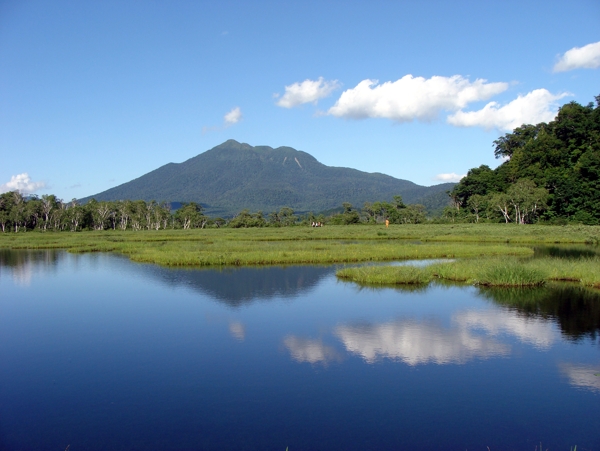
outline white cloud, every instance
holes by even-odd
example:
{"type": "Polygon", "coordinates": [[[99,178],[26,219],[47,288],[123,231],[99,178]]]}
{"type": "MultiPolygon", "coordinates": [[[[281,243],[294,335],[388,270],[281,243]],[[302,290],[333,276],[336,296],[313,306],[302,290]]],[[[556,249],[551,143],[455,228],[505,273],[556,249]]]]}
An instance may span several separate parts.
{"type": "Polygon", "coordinates": [[[225,125],[230,126],[235,124],[239,122],[242,118],[242,113],[240,107],[235,107],[224,116],[225,125]]]}
{"type": "Polygon", "coordinates": [[[463,178],[467,175],[466,174],[460,175],[459,175],[455,173],[440,173],[442,174],[437,174],[434,178],[434,180],[438,181],[447,182],[458,182],[463,178]]]}
{"type": "Polygon", "coordinates": [[[524,124],[535,124],[541,122],[549,122],[556,117],[558,106],[556,101],[570,94],[564,93],[555,95],[544,89],[537,89],[523,96],[519,95],[516,99],[503,106],[495,102],[489,102],[482,110],[468,112],[458,111],[447,118],[448,123],[455,126],[466,127],[480,126],[486,129],[512,130],[524,124]]]}
{"type": "Polygon", "coordinates": [[[334,106],[329,109],[328,114],[338,117],[355,119],[372,118],[385,118],[400,122],[408,122],[413,120],[430,121],[437,118],[441,111],[455,111],[465,107],[470,103],[487,99],[508,89],[508,83],[488,83],[483,79],[478,79],[473,82],[459,75],[450,77],[434,76],[428,79],[421,77],[414,77],[409,74],[394,82],[387,82],[380,84],[375,80],[366,79],[362,81],[354,88],[344,91],[334,106]]]}
{"type": "Polygon", "coordinates": [[[567,51],[564,55],[560,56],[553,69],[554,72],[560,72],[573,70],[581,68],[596,68],[600,67],[600,42],[596,42],[584,46],[580,48],[579,47],[575,47],[567,51]]]}
{"type": "Polygon", "coordinates": [[[289,336],[284,339],[284,344],[289,351],[293,359],[299,362],[308,362],[313,364],[320,362],[325,363],[335,360],[338,361],[342,359],[333,347],[325,345],[319,340],[313,340],[301,338],[293,336],[289,336]]]}
{"type": "Polygon", "coordinates": [[[0,185],[0,193],[11,191],[18,191],[24,194],[29,194],[34,192],[45,187],[46,183],[41,181],[37,182],[32,181],[28,173],[23,173],[11,177],[10,181],[4,184],[0,185]]]}
{"type": "Polygon", "coordinates": [[[337,80],[325,81],[322,76],[317,80],[306,80],[286,86],[284,95],[277,101],[277,105],[286,108],[292,108],[307,103],[316,103],[320,99],[328,96],[336,89],[340,87],[340,85],[337,80]]]}

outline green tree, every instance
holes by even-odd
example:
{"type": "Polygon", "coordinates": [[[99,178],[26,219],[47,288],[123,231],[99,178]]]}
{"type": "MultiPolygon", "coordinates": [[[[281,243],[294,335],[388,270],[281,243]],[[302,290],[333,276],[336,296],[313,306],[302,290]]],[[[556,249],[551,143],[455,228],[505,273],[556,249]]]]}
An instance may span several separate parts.
{"type": "Polygon", "coordinates": [[[202,207],[198,204],[194,202],[189,202],[191,203],[181,205],[183,206],[177,210],[174,215],[175,219],[182,228],[186,230],[192,228],[203,227],[207,219],[202,213],[202,207]]]}
{"type": "Polygon", "coordinates": [[[266,221],[261,211],[253,214],[249,210],[245,209],[229,222],[228,226],[234,228],[262,227],[266,226],[266,221]]]}
{"type": "Polygon", "coordinates": [[[548,123],[521,126],[494,141],[494,155],[505,160],[494,171],[485,165],[472,170],[452,189],[451,196],[459,206],[469,206],[469,200],[474,194],[494,198],[492,209],[501,213],[505,221],[513,214],[517,223],[535,221],[538,217],[547,219],[562,218],[592,224],[600,224],[600,96],[597,96],[595,105],[591,103],[586,106],[571,102],[562,106],[554,120],[548,123]],[[533,211],[522,212],[520,196],[524,186],[521,180],[529,180],[536,186],[539,202],[532,204],[533,211]],[[510,192],[514,201],[508,214],[497,194],[510,192]]]}

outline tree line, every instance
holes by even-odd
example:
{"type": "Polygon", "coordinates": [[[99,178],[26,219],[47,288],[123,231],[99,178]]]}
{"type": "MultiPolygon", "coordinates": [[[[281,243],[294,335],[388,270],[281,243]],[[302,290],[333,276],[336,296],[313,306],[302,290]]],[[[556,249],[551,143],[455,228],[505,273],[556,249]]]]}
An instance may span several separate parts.
{"type": "Polygon", "coordinates": [[[65,202],[53,195],[33,196],[25,197],[18,190],[0,194],[0,227],[3,232],[17,232],[30,230],[55,231],[71,231],[116,229],[123,230],[157,230],[172,227],[175,220],[182,225],[182,218],[178,215],[171,215],[168,204],[154,202],[136,201],[99,202],[94,199],[84,205],[79,204],[76,200],[65,202]]]}
{"type": "Polygon", "coordinates": [[[201,205],[194,202],[186,203],[176,210],[172,212],[170,204],[153,201],[98,201],[93,199],[83,205],[74,200],[65,202],[54,195],[25,196],[16,190],[0,194],[0,229],[4,232],[47,231],[120,230],[133,230],[190,229],[212,227],[246,228],[251,227],[286,227],[298,225],[308,225],[318,222],[322,224],[369,224],[382,223],[387,219],[392,223],[398,224],[409,223],[421,223],[426,221],[425,207],[421,205],[404,205],[401,196],[395,196],[392,202],[379,201],[372,203],[367,202],[362,209],[357,210],[349,203],[344,203],[340,209],[329,214],[315,214],[311,212],[300,215],[288,206],[264,215],[263,211],[253,212],[243,210],[232,218],[210,217],[205,214],[201,205]]]}
{"type": "Polygon", "coordinates": [[[474,222],[487,221],[523,224],[541,221],[556,223],[576,222],[587,224],[600,224],[600,96],[596,96],[596,105],[589,103],[586,107],[574,102],[562,105],[554,121],[532,125],[523,125],[506,134],[493,142],[495,157],[505,161],[493,170],[485,165],[471,169],[449,194],[451,198],[451,204],[444,212],[444,217],[452,221],[469,221],[474,222]]]}

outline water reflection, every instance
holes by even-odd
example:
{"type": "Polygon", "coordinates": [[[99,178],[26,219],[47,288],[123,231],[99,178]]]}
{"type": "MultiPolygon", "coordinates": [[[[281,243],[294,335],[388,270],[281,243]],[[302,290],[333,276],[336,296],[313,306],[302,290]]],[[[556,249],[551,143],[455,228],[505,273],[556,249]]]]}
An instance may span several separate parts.
{"type": "Polygon", "coordinates": [[[59,261],[63,259],[65,255],[64,251],[45,250],[43,251],[27,251],[25,250],[15,251],[4,249],[0,249],[0,277],[3,271],[7,269],[12,276],[14,283],[19,286],[28,286],[31,284],[33,277],[35,271],[42,271],[46,272],[54,270],[59,261]]]}
{"type": "Polygon", "coordinates": [[[476,449],[490,443],[490,449],[527,449],[534,437],[543,437],[551,449],[568,449],[573,442],[588,450],[598,443],[600,368],[596,365],[598,348],[588,340],[576,342],[562,338],[598,335],[598,294],[570,286],[518,291],[432,285],[417,292],[387,288],[359,290],[335,281],[334,267],[250,268],[196,271],[174,270],[132,263],[123,257],[104,254],[76,256],[58,252],[0,254],[0,314],[0,449],[64,449],[71,443],[71,449],[286,449],[439,449],[476,449]],[[14,287],[14,273],[31,275],[18,280],[33,280],[31,288],[14,287]],[[38,282],[45,272],[56,272],[57,277],[38,282]],[[262,300],[275,300],[272,304],[251,303],[262,300]]]}
{"type": "Polygon", "coordinates": [[[480,292],[482,296],[496,303],[517,311],[526,317],[547,321],[553,321],[557,322],[562,333],[568,338],[576,340],[588,337],[594,340],[599,336],[600,328],[600,293],[582,287],[569,285],[558,285],[532,289],[503,289],[481,288],[480,292]]]}
{"type": "Polygon", "coordinates": [[[229,330],[232,336],[236,339],[240,341],[244,341],[245,339],[246,332],[245,330],[245,326],[240,322],[231,322],[229,325],[229,330]]]}
{"type": "Polygon", "coordinates": [[[542,349],[547,349],[558,339],[556,331],[553,323],[539,317],[532,317],[509,311],[505,311],[490,310],[488,311],[466,311],[456,314],[453,319],[461,328],[483,329],[488,335],[496,336],[502,333],[507,333],[516,337],[522,342],[530,344],[542,349]]]}
{"type": "Polygon", "coordinates": [[[368,363],[372,363],[381,358],[398,359],[412,366],[419,364],[431,363],[442,364],[461,364],[475,358],[487,358],[492,356],[507,355],[510,351],[510,347],[493,339],[483,336],[475,335],[466,328],[448,327],[434,320],[419,322],[409,319],[403,319],[379,324],[359,324],[338,326],[335,330],[335,335],[341,340],[348,352],[359,355],[368,363]]]}
{"type": "Polygon", "coordinates": [[[322,279],[334,273],[336,268],[331,266],[300,266],[278,267],[255,267],[212,269],[171,269],[150,265],[139,266],[139,270],[170,286],[189,288],[233,307],[238,307],[258,301],[265,301],[280,298],[292,298],[305,294],[318,285],[322,279]]]}
{"type": "Polygon", "coordinates": [[[598,255],[599,251],[597,246],[581,245],[577,246],[569,245],[571,246],[542,246],[534,248],[534,258],[547,257],[551,257],[569,259],[591,258],[598,255]]]}
{"type": "MultiPolygon", "coordinates": [[[[264,301],[280,298],[293,298],[307,293],[319,284],[322,279],[335,273],[336,267],[328,266],[245,267],[241,268],[181,269],[172,269],[150,264],[132,264],[123,269],[144,275],[171,287],[186,287],[232,307],[237,307],[257,301],[264,301]]],[[[0,275],[3,268],[8,268],[15,281],[21,285],[30,283],[34,272],[53,272],[61,261],[68,259],[86,258],[93,259],[108,256],[87,254],[83,256],[69,254],[64,251],[46,250],[29,251],[0,249],[0,275]]],[[[111,254],[108,258],[123,259],[123,257],[111,254]]]]}
{"type": "Polygon", "coordinates": [[[312,364],[319,363],[325,363],[342,360],[341,356],[333,347],[326,345],[320,340],[302,338],[290,335],[284,339],[283,343],[290,353],[292,359],[300,363],[307,362],[312,364]]]}
{"type": "Polygon", "coordinates": [[[67,255],[64,251],[48,250],[37,251],[21,250],[16,251],[5,249],[0,249],[0,268],[21,268],[25,266],[42,266],[46,268],[50,268],[55,265],[67,255]]]}
{"type": "Polygon", "coordinates": [[[596,366],[568,364],[560,364],[559,367],[563,373],[567,376],[571,385],[600,393],[600,367],[596,366]]]}

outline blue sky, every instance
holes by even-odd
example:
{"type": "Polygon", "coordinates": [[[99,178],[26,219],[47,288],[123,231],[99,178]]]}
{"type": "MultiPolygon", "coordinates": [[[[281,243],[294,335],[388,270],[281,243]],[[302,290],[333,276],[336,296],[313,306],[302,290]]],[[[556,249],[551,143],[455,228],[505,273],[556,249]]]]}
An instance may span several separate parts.
{"type": "Polygon", "coordinates": [[[600,94],[600,3],[596,0],[546,1],[237,1],[19,1],[0,1],[0,191],[18,188],[25,192],[52,193],[66,200],[91,195],[131,180],[169,162],[182,162],[231,138],[251,145],[290,146],[310,153],[324,164],[380,172],[428,186],[452,179],[483,163],[495,167],[492,141],[520,123],[551,120],[560,105],[574,100],[585,105],[600,94]]]}

